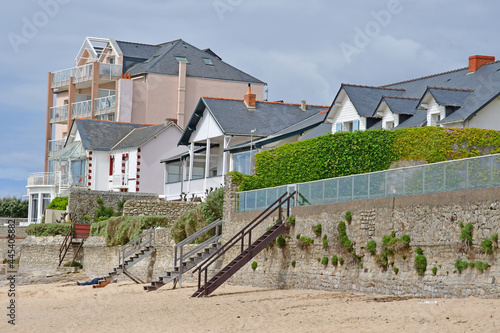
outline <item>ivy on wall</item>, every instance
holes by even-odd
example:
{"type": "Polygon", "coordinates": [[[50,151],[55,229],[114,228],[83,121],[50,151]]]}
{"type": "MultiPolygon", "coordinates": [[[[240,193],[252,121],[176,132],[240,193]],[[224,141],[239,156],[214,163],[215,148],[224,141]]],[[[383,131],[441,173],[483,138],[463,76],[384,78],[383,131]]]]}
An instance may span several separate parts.
{"type": "Polygon", "coordinates": [[[330,178],[386,170],[394,161],[403,160],[423,160],[428,163],[434,163],[454,159],[464,158],[500,152],[500,133],[494,130],[472,129],[451,129],[439,127],[420,127],[416,128],[387,131],[382,129],[365,131],[330,133],[316,138],[283,145],[269,150],[263,151],[255,155],[256,167],[256,174],[249,176],[233,171],[233,181],[239,185],[239,191],[243,191],[330,178]]]}

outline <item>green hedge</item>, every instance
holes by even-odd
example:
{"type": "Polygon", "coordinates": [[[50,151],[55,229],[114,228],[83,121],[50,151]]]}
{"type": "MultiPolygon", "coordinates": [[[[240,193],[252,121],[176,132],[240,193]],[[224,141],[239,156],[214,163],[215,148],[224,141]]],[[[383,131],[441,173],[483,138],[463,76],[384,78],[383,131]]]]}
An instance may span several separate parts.
{"type": "Polygon", "coordinates": [[[21,198],[13,197],[5,197],[0,200],[0,217],[21,218],[28,218],[28,200],[22,200],[21,198]]]}
{"type": "Polygon", "coordinates": [[[39,237],[46,236],[66,235],[71,224],[55,223],[48,223],[46,224],[32,224],[27,227],[26,231],[27,235],[39,237]]]}
{"type": "Polygon", "coordinates": [[[170,227],[170,222],[169,218],[162,216],[121,216],[119,217],[112,217],[107,220],[95,222],[91,225],[91,229],[90,236],[105,236],[106,244],[109,246],[123,245],[141,234],[143,230],[153,227],[170,227]]]}
{"type": "Polygon", "coordinates": [[[428,163],[432,163],[481,155],[485,153],[500,153],[500,133],[494,130],[470,129],[450,129],[439,127],[422,127],[417,128],[388,131],[382,129],[365,131],[331,133],[312,139],[287,144],[255,154],[256,167],[256,174],[251,176],[233,172],[233,181],[240,185],[238,190],[242,191],[344,176],[386,170],[394,162],[400,160],[423,160],[428,163]]]}
{"type": "Polygon", "coordinates": [[[67,196],[65,197],[56,197],[50,202],[48,207],[49,209],[58,210],[66,210],[66,208],[68,204],[68,198],[67,196]]]}

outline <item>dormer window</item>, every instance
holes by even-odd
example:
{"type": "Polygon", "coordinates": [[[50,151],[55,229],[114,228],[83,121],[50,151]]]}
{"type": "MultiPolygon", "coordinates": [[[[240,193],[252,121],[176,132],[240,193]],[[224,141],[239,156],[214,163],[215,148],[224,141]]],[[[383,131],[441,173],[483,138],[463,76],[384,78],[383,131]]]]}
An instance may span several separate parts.
{"type": "Polygon", "coordinates": [[[214,64],[210,58],[203,58],[204,63],[209,66],[214,66],[214,64]]]}
{"type": "Polygon", "coordinates": [[[175,59],[179,62],[186,62],[186,64],[189,64],[189,62],[186,57],[180,56],[175,56],[175,59]]]}

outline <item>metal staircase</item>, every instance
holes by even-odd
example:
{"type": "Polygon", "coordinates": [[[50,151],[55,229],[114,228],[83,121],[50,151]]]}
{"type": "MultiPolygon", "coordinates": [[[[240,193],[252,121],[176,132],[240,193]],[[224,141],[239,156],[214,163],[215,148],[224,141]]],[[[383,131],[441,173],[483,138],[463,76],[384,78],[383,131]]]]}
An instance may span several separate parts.
{"type": "Polygon", "coordinates": [[[285,193],[272,204],[251,222],[235,235],[204,262],[195,269],[194,272],[198,271],[198,290],[190,297],[198,297],[207,296],[213,292],[260,252],[268,245],[275,241],[277,237],[287,230],[288,226],[286,222],[284,222],[282,210],[282,206],[286,203],[287,209],[286,216],[290,216],[290,201],[296,192],[290,194],[285,193]],[[209,280],[208,279],[208,271],[209,267],[222,257],[228,251],[240,243],[240,254],[209,280]],[[278,219],[274,225],[256,240],[252,242],[252,231],[258,226],[275,211],[278,211],[278,219]],[[249,245],[245,248],[245,239],[249,245]],[[202,278],[204,282],[202,286],[202,278]]]}
{"type": "Polygon", "coordinates": [[[146,230],[141,234],[120,248],[119,253],[119,265],[116,267],[96,285],[94,285],[94,288],[102,288],[111,282],[116,281],[117,275],[123,274],[136,283],[145,283],[139,278],[133,275],[128,269],[155,251],[155,230],[154,227],[146,230]]]}
{"type": "Polygon", "coordinates": [[[59,250],[59,262],[58,266],[60,267],[70,248],[74,249],[73,250],[73,257],[71,262],[71,266],[72,266],[79,252],[82,247],[85,240],[89,237],[90,231],[90,224],[79,224],[74,221],[68,229],[68,231],[59,250]]]}
{"type": "Polygon", "coordinates": [[[179,288],[182,288],[182,275],[196,266],[217,251],[220,246],[219,240],[221,237],[221,228],[223,221],[219,219],[213,222],[207,226],[188,237],[174,246],[174,267],[173,271],[167,271],[164,276],[159,277],[159,280],[151,282],[150,286],[144,286],[144,290],[149,291],[153,291],[173,281],[174,281],[173,289],[175,288],[177,283],[179,283],[179,288]],[[196,241],[196,239],[210,232],[215,234],[207,240],[184,253],[184,246],[188,245],[196,241]]]}

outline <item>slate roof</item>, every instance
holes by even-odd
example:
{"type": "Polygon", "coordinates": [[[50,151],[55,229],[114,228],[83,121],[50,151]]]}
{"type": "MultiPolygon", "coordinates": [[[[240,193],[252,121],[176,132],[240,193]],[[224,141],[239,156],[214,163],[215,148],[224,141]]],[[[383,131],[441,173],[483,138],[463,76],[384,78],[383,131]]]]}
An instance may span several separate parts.
{"type": "MultiPolygon", "coordinates": [[[[379,106],[383,102],[385,102],[391,111],[391,112],[395,114],[399,114],[414,115],[416,112],[420,101],[417,99],[409,98],[395,97],[385,96],[380,100],[379,106]]],[[[377,110],[379,107],[377,105],[377,110]]]]}
{"type": "Polygon", "coordinates": [[[137,128],[146,127],[151,125],[106,121],[98,120],[82,119],[76,118],[74,122],[73,126],[77,126],[83,145],[86,150],[90,150],[105,151],[109,150],[133,130],[137,128]]]}
{"type": "Polygon", "coordinates": [[[146,73],[151,73],[167,75],[178,75],[179,67],[176,57],[185,57],[188,62],[186,69],[186,75],[189,77],[195,77],[263,84],[264,82],[224,62],[210,49],[203,51],[180,39],[173,41],[157,45],[150,45],[117,41],[117,43],[120,47],[124,56],[126,73],[134,75],[138,75],[146,73]],[[202,58],[210,59],[213,65],[207,65],[202,58]]]}
{"type": "Polygon", "coordinates": [[[213,117],[221,130],[226,135],[231,135],[250,136],[253,129],[255,129],[253,135],[255,139],[262,137],[266,137],[284,130],[320,112],[328,109],[328,106],[317,106],[307,105],[306,111],[302,111],[299,104],[290,104],[274,102],[257,101],[254,109],[248,109],[243,100],[206,97],[202,97],[191,118],[179,142],[179,145],[188,145],[191,134],[195,131],[201,116],[206,108],[213,117]]]}
{"type": "Polygon", "coordinates": [[[140,147],[146,143],[154,137],[162,132],[172,126],[176,126],[171,122],[166,125],[159,125],[135,128],[122,139],[115,145],[113,146],[111,150],[119,150],[123,149],[136,148],[140,147]]]}
{"type": "MultiPolygon", "coordinates": [[[[440,121],[440,124],[462,122],[469,119],[500,95],[500,60],[482,66],[474,72],[469,72],[468,67],[406,81],[391,84],[379,87],[370,87],[342,84],[337,95],[336,100],[343,88],[361,117],[372,117],[383,96],[415,98],[422,100],[426,92],[430,92],[439,105],[459,108],[440,121]]],[[[416,111],[414,120],[409,119],[396,128],[398,128],[412,124],[421,124],[423,120],[423,113],[416,111]]]]}
{"type": "Polygon", "coordinates": [[[425,110],[416,110],[415,114],[411,117],[403,122],[401,122],[397,127],[396,125],[395,129],[408,128],[418,127],[425,126],[427,122],[427,111],[425,110]]]}
{"type": "Polygon", "coordinates": [[[356,109],[358,113],[361,117],[373,117],[376,112],[376,108],[380,101],[383,96],[401,96],[404,92],[404,90],[400,89],[383,88],[377,87],[363,86],[344,84],[343,83],[341,89],[343,89],[346,93],[356,109]]]}

